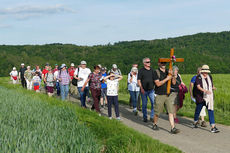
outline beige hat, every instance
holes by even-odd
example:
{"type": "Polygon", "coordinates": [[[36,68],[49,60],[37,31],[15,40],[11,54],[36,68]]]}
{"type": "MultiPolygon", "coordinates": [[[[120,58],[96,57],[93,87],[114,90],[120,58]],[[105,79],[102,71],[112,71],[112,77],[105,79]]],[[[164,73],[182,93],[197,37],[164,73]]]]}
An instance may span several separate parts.
{"type": "Polygon", "coordinates": [[[16,67],[13,67],[13,70],[16,70],[16,67]]]}
{"type": "Polygon", "coordinates": [[[74,65],[74,63],[71,63],[72,68],[74,65]]]}
{"type": "Polygon", "coordinates": [[[112,68],[116,69],[118,67],[116,66],[118,65],[114,64],[113,63],[112,68]]]}
{"type": "Polygon", "coordinates": [[[201,73],[206,72],[207,73],[211,73],[210,69],[209,71],[209,66],[207,65],[203,65],[201,69],[201,73]]]}
{"type": "Polygon", "coordinates": [[[87,64],[86,61],[81,61],[81,65],[86,65],[87,64]]]}

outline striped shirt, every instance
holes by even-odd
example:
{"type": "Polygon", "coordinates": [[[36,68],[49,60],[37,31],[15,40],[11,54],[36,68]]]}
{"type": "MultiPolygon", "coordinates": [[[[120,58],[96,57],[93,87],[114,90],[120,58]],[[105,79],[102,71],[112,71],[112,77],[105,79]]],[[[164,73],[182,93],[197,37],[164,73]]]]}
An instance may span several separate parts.
{"type": "Polygon", "coordinates": [[[63,71],[59,71],[58,75],[58,79],[61,80],[60,83],[62,85],[68,85],[70,81],[70,77],[68,73],[67,74],[67,70],[63,71]]]}

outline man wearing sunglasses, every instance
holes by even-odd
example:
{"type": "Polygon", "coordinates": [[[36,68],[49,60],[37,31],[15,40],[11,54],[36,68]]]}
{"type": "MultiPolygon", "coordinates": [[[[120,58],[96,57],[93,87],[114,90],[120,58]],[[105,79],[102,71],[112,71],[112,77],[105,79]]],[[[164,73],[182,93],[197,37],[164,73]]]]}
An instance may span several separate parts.
{"type": "Polygon", "coordinates": [[[154,81],[156,86],[155,87],[155,92],[156,96],[155,99],[154,110],[155,114],[154,115],[154,119],[153,130],[159,130],[158,125],[157,127],[158,118],[160,114],[163,110],[164,106],[166,106],[168,114],[169,114],[169,120],[171,127],[171,132],[172,134],[176,134],[180,132],[180,130],[175,128],[173,113],[174,113],[174,108],[172,100],[172,97],[167,95],[167,84],[168,80],[172,79],[172,76],[168,76],[168,73],[172,73],[172,71],[170,71],[166,70],[166,64],[167,63],[158,61],[158,64],[159,68],[154,71],[154,81]]]}
{"type": "Polygon", "coordinates": [[[153,105],[154,103],[154,86],[153,72],[154,72],[152,68],[151,67],[150,58],[145,57],[143,60],[144,67],[139,70],[138,73],[138,84],[140,87],[141,91],[142,103],[143,121],[145,122],[149,121],[147,119],[147,101],[148,101],[147,97],[149,97],[151,104],[151,110],[150,117],[150,121],[153,121],[154,113],[153,105]]]}

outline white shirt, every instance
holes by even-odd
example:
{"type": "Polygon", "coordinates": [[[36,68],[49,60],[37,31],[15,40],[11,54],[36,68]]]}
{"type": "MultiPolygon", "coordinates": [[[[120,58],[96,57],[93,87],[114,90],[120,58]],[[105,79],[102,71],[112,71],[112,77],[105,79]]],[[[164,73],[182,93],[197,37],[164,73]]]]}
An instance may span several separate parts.
{"type": "Polygon", "coordinates": [[[133,75],[132,83],[131,81],[130,83],[131,75],[129,72],[128,77],[128,90],[131,91],[140,91],[140,87],[138,86],[137,79],[138,74],[135,75],[137,76],[133,75]]]}
{"type": "MultiPolygon", "coordinates": [[[[88,77],[91,72],[92,71],[88,68],[84,68],[84,69],[80,67],[79,70],[79,74],[78,72],[78,68],[75,70],[74,75],[77,75],[79,77],[77,78],[82,78],[82,80],[78,80],[78,87],[83,87],[84,84],[88,78],[88,77]]],[[[87,83],[86,87],[88,87],[88,83],[87,83]]]]}
{"type": "Polygon", "coordinates": [[[118,86],[119,84],[118,79],[112,80],[107,79],[106,81],[107,83],[107,96],[117,96],[118,94],[118,86]]]}
{"type": "Polygon", "coordinates": [[[41,80],[39,76],[34,76],[32,80],[37,83],[40,83],[41,80]]]}
{"type": "Polygon", "coordinates": [[[18,76],[18,72],[16,71],[12,71],[11,70],[10,75],[16,77],[14,76],[18,76]]]}
{"type": "Polygon", "coordinates": [[[59,71],[55,71],[54,74],[55,79],[56,77],[56,82],[59,82],[58,78],[57,80],[59,71]]]}

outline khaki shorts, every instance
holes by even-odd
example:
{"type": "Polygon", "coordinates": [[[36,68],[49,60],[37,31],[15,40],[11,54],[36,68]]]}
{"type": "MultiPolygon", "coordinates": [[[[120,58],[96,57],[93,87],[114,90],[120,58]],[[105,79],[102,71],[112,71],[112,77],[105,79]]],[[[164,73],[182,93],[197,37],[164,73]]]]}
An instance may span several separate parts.
{"type": "Polygon", "coordinates": [[[174,111],[174,108],[171,97],[166,95],[156,95],[155,99],[154,108],[154,113],[159,116],[161,112],[162,113],[163,111],[164,105],[165,103],[168,113],[172,113],[173,115],[174,111]]]}
{"type": "Polygon", "coordinates": [[[174,105],[178,105],[179,106],[180,105],[178,92],[172,92],[169,97],[172,101],[173,106],[174,105]]]}

